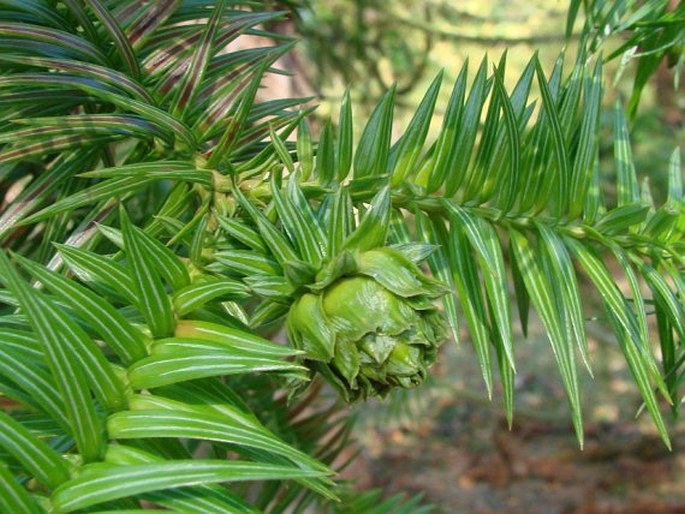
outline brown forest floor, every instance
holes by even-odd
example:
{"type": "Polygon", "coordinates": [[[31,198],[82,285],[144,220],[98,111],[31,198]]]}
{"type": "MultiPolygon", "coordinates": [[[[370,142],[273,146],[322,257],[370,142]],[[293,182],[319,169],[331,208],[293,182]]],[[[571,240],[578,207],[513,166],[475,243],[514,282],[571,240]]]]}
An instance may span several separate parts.
{"type": "Polygon", "coordinates": [[[482,382],[473,352],[466,341],[459,347],[447,347],[435,369],[435,383],[413,393],[402,405],[403,413],[393,414],[385,404],[362,408],[359,433],[363,453],[346,475],[356,478],[360,487],[382,487],[386,493],[424,494],[424,498],[445,513],[608,514],[685,514],[685,422],[671,422],[670,429],[674,450],[669,452],[659,438],[646,414],[633,420],[641,401],[613,342],[592,340],[595,381],[581,369],[584,384],[585,448],[580,450],[571,428],[565,399],[551,351],[544,336],[538,335],[517,345],[518,368],[514,428],[509,432],[495,390],[495,401],[489,402],[484,392],[472,390],[482,382]]]}

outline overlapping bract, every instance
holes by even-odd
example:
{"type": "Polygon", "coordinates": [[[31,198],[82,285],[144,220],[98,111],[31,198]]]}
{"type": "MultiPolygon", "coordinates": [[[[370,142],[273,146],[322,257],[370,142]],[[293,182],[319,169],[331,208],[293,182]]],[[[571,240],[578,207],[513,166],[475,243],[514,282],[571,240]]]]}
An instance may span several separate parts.
{"type": "MultiPolygon", "coordinates": [[[[220,222],[228,241],[219,244],[232,248],[216,252],[212,269],[240,276],[263,301],[254,311],[250,324],[257,326],[279,319],[287,313],[286,326],[290,343],[304,353],[298,358],[314,372],[319,372],[349,401],[375,396],[385,396],[392,387],[414,387],[426,379],[428,367],[436,360],[438,347],[446,339],[446,324],[435,302],[448,291],[442,284],[424,275],[419,265],[434,249],[428,245],[404,244],[387,245],[391,208],[390,190],[384,187],[372,198],[357,225],[354,221],[355,214],[347,188],[341,187],[326,194],[326,199],[315,207],[307,201],[295,175],[288,178],[288,184],[284,191],[273,180],[271,192],[278,216],[276,224],[255,208],[248,193],[236,192],[243,215],[220,222]],[[249,252],[239,247],[251,247],[249,252]]],[[[307,385],[294,383],[293,395],[307,385]]]]}
{"type": "Polygon", "coordinates": [[[323,373],[348,401],[374,396],[384,396],[393,387],[413,388],[426,379],[428,367],[436,360],[438,347],[446,339],[446,325],[432,300],[445,292],[439,284],[424,277],[419,268],[398,250],[386,247],[367,251],[358,255],[352,270],[338,277],[328,274],[326,283],[315,286],[313,292],[306,292],[292,303],[286,322],[289,339],[294,346],[305,351],[305,360],[314,369],[323,373]],[[396,280],[384,280],[386,276],[405,277],[404,284],[396,280]]]}

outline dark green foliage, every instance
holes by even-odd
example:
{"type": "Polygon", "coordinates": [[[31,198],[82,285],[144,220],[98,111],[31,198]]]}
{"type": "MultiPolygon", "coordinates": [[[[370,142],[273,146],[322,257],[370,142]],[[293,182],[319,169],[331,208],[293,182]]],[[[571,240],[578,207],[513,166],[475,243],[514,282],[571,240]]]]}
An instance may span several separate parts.
{"type": "MultiPolygon", "coordinates": [[[[264,28],[283,15],[264,2],[95,0],[54,2],[0,1],[0,178],[4,199],[0,220],[0,400],[0,512],[133,512],[153,506],[173,512],[210,513],[241,512],[426,512],[419,500],[352,492],[333,476],[349,443],[353,420],[319,380],[322,374],[353,398],[423,381],[447,330],[438,302],[455,338],[465,322],[489,393],[493,392],[497,364],[509,423],[514,415],[514,374],[517,367],[514,309],[525,333],[534,308],[548,334],[579,442],[583,441],[579,361],[590,372],[592,359],[584,329],[594,303],[580,295],[580,280],[593,284],[647,409],[666,445],[670,443],[662,412],[668,403],[677,416],[685,380],[684,208],[679,150],[668,165],[668,200],[658,206],[637,178],[630,149],[629,126],[619,103],[613,115],[617,202],[606,204],[598,171],[598,140],[602,90],[599,39],[584,49],[569,73],[561,56],[550,74],[534,55],[511,93],[505,88],[506,56],[492,69],[485,59],[469,84],[466,65],[458,75],[436,140],[428,137],[443,75],[435,77],[404,133],[392,142],[395,91],[392,87],[379,101],[355,146],[350,94],[345,95],[337,125],[328,122],[315,138],[301,99],[260,99],[259,84],[293,42],[264,28]],[[302,302],[344,290],[345,300],[370,283],[381,298],[402,303],[403,315],[390,335],[367,319],[375,304],[357,317],[338,315],[355,307],[351,300],[328,309],[330,323],[353,319],[353,327],[334,326],[335,337],[356,342],[374,337],[397,336],[410,354],[364,363],[380,351],[373,345],[357,360],[299,308],[302,302]],[[269,39],[270,45],[240,50],[227,46],[243,34],[269,39]],[[290,311],[299,320],[289,323],[291,344],[281,344],[278,336],[290,311]],[[319,347],[301,338],[308,331],[318,336],[319,347]]],[[[664,13],[659,2],[648,2],[623,23],[642,44],[680,41],[671,31],[681,12],[664,13]]],[[[617,20],[629,9],[587,12],[617,20]]]]}

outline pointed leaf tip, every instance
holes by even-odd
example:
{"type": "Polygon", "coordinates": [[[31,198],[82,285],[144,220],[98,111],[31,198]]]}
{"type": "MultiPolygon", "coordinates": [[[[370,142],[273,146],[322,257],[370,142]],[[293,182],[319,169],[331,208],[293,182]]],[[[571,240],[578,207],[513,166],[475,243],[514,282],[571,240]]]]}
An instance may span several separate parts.
{"type": "Polygon", "coordinates": [[[390,208],[392,204],[391,199],[390,188],[386,186],[381,189],[373,199],[368,209],[363,216],[358,226],[347,239],[342,249],[364,251],[384,245],[390,223],[390,208]]]}

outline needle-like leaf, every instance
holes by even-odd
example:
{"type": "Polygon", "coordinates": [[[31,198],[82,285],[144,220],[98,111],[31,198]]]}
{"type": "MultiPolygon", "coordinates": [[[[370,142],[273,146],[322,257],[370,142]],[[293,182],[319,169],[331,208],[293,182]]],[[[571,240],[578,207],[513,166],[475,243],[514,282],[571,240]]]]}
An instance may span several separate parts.
{"type": "Polygon", "coordinates": [[[0,272],[3,281],[17,296],[23,309],[29,314],[32,326],[38,335],[44,347],[46,358],[60,390],[73,436],[84,459],[89,462],[98,459],[102,450],[102,436],[101,423],[90,397],[90,388],[86,378],[82,356],[77,353],[66,333],[57,328],[64,319],[52,304],[39,297],[20,277],[13,268],[4,252],[0,252],[0,272]]]}
{"type": "Polygon", "coordinates": [[[171,307],[171,302],[163,286],[157,267],[145,247],[139,232],[132,226],[126,213],[122,209],[121,216],[124,247],[133,279],[134,289],[139,300],[138,305],[142,312],[154,337],[164,337],[172,334],[175,323],[171,307]]]}
{"type": "Polygon", "coordinates": [[[131,496],[147,492],[176,488],[191,485],[252,480],[278,480],[318,476],[323,474],[319,471],[304,470],[290,466],[283,466],[234,460],[177,460],[149,464],[129,465],[85,468],[81,476],[66,483],[55,492],[53,499],[55,507],[66,513],[110,500],[131,496]]]}

